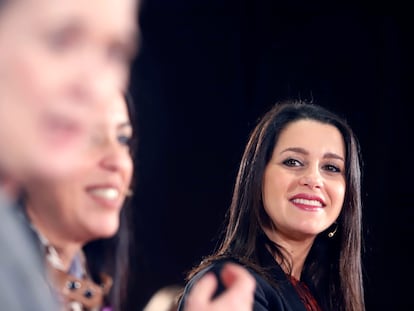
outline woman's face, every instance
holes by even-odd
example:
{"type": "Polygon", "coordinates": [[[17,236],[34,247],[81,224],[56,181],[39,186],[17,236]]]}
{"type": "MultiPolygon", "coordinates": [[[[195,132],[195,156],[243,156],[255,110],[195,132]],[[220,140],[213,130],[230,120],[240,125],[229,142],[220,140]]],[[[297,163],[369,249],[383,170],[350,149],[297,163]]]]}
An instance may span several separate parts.
{"type": "MultiPolygon", "coordinates": [[[[31,119],[35,116],[41,118],[52,111],[59,112],[62,117],[72,114],[79,118],[85,114],[81,112],[76,115],[75,110],[86,110],[92,107],[97,107],[116,91],[120,92],[126,88],[128,83],[130,63],[134,55],[136,40],[136,0],[115,1],[111,0],[26,0],[24,1],[9,1],[0,12],[0,112],[7,112],[8,126],[8,132],[14,133],[13,141],[23,141],[19,146],[30,146],[36,149],[46,146],[43,140],[49,139],[50,131],[54,129],[57,121],[43,118],[36,122],[31,119]]],[[[50,165],[57,164],[56,155],[48,159],[50,165]]],[[[43,157],[48,157],[52,152],[44,152],[43,157]]],[[[28,153],[34,154],[35,149],[28,153]]]]}
{"type": "Polygon", "coordinates": [[[269,237],[278,242],[285,240],[312,238],[332,225],[339,215],[344,199],[346,185],[345,178],[345,148],[342,136],[338,129],[331,125],[309,120],[299,120],[288,125],[281,133],[273,152],[272,157],[265,169],[263,184],[263,205],[273,224],[273,228],[264,228],[269,237]]]}
{"type": "Polygon", "coordinates": [[[29,217],[37,229],[41,232],[53,243],[58,244],[63,241],[71,240],[83,243],[99,238],[109,237],[116,233],[119,226],[119,215],[131,182],[133,166],[129,145],[132,134],[132,129],[128,115],[126,104],[122,97],[118,96],[116,98],[112,97],[106,108],[102,112],[102,121],[91,144],[89,153],[84,155],[83,161],[73,168],[71,173],[62,178],[52,179],[41,177],[31,180],[26,187],[27,197],[27,202],[26,206],[29,217]]]}

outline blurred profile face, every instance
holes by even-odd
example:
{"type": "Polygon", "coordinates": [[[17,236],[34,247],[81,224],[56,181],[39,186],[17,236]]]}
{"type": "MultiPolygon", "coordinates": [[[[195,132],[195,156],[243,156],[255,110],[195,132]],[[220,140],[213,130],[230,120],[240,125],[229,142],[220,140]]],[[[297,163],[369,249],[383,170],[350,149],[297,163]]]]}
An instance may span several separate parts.
{"type": "Polygon", "coordinates": [[[129,145],[132,134],[132,130],[125,101],[122,97],[118,96],[116,98],[112,97],[106,109],[102,111],[102,122],[99,127],[98,132],[88,154],[76,166],[72,166],[72,171],[64,177],[51,179],[40,176],[29,181],[25,188],[27,195],[26,207],[29,216],[35,227],[49,239],[51,243],[58,245],[64,241],[72,240],[83,243],[99,238],[109,237],[116,233],[119,226],[119,215],[131,182],[133,167],[129,145]]]}
{"type": "Polygon", "coordinates": [[[59,171],[62,162],[58,156],[66,158],[74,148],[82,131],[82,125],[88,123],[95,114],[94,109],[99,110],[99,106],[114,90],[124,91],[128,84],[130,62],[134,56],[136,40],[136,0],[130,0],[58,0],[15,0],[6,2],[0,11],[0,125],[0,150],[9,149],[8,154],[13,154],[13,147],[19,148],[14,154],[39,155],[39,161],[43,159],[48,165],[42,168],[51,170],[55,168],[59,171]],[[68,146],[67,149],[60,141],[61,136],[68,146]],[[59,144],[55,151],[55,143],[59,144]]]}
{"type": "Polygon", "coordinates": [[[274,228],[264,228],[269,237],[276,242],[308,238],[312,238],[332,225],[339,215],[343,205],[346,187],[345,176],[345,145],[341,134],[336,127],[311,120],[299,120],[288,125],[281,133],[273,152],[272,157],[265,169],[262,194],[264,208],[272,223],[274,228]]]}

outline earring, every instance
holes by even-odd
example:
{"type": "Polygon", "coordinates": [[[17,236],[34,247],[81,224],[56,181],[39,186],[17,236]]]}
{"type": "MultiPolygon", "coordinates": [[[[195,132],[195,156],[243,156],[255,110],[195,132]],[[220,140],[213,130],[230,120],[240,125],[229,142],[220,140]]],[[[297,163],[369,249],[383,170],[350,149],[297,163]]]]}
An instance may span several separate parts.
{"type": "Polygon", "coordinates": [[[333,225],[335,225],[334,229],[328,233],[328,237],[331,238],[333,238],[335,234],[337,231],[338,227],[338,223],[336,222],[335,221],[333,225]]]}

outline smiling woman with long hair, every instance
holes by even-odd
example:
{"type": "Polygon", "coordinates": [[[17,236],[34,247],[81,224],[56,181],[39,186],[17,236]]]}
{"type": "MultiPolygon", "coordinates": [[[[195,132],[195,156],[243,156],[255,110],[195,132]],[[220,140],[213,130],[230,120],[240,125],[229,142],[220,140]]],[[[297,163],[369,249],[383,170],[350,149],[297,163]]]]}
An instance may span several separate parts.
{"type": "Polygon", "coordinates": [[[226,226],[220,247],[211,255],[207,257],[189,273],[187,287],[182,299],[182,305],[200,277],[208,272],[219,273],[222,267],[223,260],[231,260],[245,265],[256,279],[257,283],[253,310],[365,311],[362,279],[361,256],[362,233],[361,224],[361,179],[360,154],[357,139],[348,124],[339,116],[319,105],[293,100],[277,104],[264,115],[253,131],[248,141],[240,164],[226,226]]]}

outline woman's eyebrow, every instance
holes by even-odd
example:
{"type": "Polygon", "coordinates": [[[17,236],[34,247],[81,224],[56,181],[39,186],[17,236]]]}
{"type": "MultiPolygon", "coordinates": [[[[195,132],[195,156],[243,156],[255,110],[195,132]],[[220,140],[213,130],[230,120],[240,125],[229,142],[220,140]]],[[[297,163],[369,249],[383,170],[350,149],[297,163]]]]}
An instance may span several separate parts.
{"type": "Polygon", "coordinates": [[[291,147],[287,148],[281,151],[280,154],[282,154],[286,152],[293,152],[300,153],[306,155],[310,154],[309,153],[309,152],[302,148],[298,147],[291,147]]]}
{"type": "MultiPolygon", "coordinates": [[[[290,147],[281,151],[280,154],[282,154],[286,152],[292,152],[299,153],[305,155],[309,155],[309,152],[303,148],[297,147],[290,147]]],[[[344,162],[345,161],[343,157],[337,154],[332,152],[327,152],[329,153],[324,154],[323,158],[328,159],[336,159],[340,160],[344,162]]]]}

